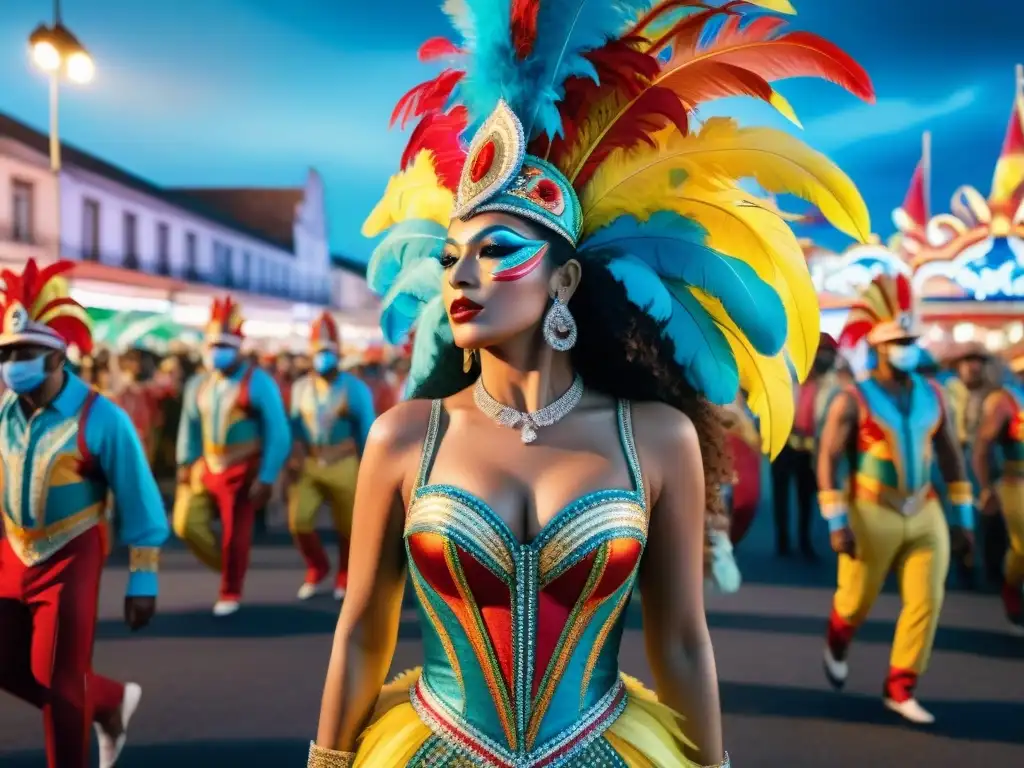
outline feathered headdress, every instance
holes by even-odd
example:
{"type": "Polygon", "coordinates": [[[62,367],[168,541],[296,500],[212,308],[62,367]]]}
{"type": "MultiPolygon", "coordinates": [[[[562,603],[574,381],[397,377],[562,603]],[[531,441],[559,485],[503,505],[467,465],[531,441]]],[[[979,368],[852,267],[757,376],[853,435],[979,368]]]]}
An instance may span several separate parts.
{"type": "Polygon", "coordinates": [[[714,403],[730,403],[741,385],[761,422],[765,449],[775,454],[785,442],[793,417],[791,382],[782,351],[787,352],[801,378],[809,371],[817,347],[820,321],[816,295],[795,235],[773,207],[740,186],[741,179],[753,179],[769,194],[792,193],[813,202],[836,227],[859,239],[871,232],[866,207],[852,182],[825,158],[785,132],[739,126],[731,119],[713,118],[696,125],[695,107],[715,98],[745,94],[767,102],[796,123],[795,113],[770,82],[798,76],[823,77],[870,101],[873,86],[863,69],[840,49],[807,32],[783,32],[783,20],[762,12],[794,13],[788,0],[729,1],[717,8],[692,0],[449,0],[443,6],[463,40],[459,43],[436,37],[420,47],[420,59],[448,61],[443,73],[405,94],[394,111],[392,123],[418,119],[397,174],[363,227],[366,237],[390,230],[375,251],[367,272],[371,288],[383,295],[382,327],[389,342],[400,342],[414,326],[417,330],[410,376],[414,387],[423,381],[453,340],[440,293],[440,254],[451,218],[498,210],[529,218],[572,243],[583,263],[602,263],[624,287],[630,300],[661,323],[689,383],[714,403]]]}
{"type": "Polygon", "coordinates": [[[314,353],[325,350],[337,352],[340,348],[340,334],[338,326],[332,315],[324,310],[316,319],[311,326],[310,341],[310,347],[314,353]]]}
{"type": "Polygon", "coordinates": [[[0,274],[3,285],[0,295],[0,346],[31,344],[62,350],[75,345],[83,354],[92,351],[91,322],[84,307],[70,297],[70,289],[65,274],[75,267],[71,261],[59,261],[39,269],[34,259],[29,259],[20,275],[4,269],[0,274]]]}
{"type": "Polygon", "coordinates": [[[850,309],[840,338],[840,344],[847,347],[853,347],[862,340],[873,346],[888,342],[915,339],[920,335],[914,309],[914,299],[910,282],[905,275],[880,274],[864,289],[857,301],[850,309]]]}
{"type": "Polygon", "coordinates": [[[241,307],[228,295],[219,298],[215,298],[212,303],[210,319],[207,325],[205,337],[208,344],[240,347],[244,339],[243,329],[244,319],[241,313],[241,307]]]}

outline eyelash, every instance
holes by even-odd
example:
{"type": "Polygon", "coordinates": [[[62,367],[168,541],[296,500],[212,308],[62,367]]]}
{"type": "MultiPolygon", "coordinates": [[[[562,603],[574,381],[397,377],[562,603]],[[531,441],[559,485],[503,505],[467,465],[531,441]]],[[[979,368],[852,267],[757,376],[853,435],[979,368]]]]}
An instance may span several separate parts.
{"type": "MultiPolygon", "coordinates": [[[[514,249],[492,243],[484,245],[479,252],[480,256],[486,258],[502,258],[514,249]]],[[[440,263],[442,267],[446,269],[452,267],[458,261],[458,257],[450,253],[443,253],[440,257],[440,263]]]]}

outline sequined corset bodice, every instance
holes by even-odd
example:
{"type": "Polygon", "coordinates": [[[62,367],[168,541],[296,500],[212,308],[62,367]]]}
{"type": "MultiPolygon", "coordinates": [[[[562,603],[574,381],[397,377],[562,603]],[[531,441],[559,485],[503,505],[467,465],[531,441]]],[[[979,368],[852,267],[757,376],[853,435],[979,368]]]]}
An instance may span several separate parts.
{"type": "Polygon", "coordinates": [[[481,499],[449,485],[425,484],[437,441],[440,406],[435,402],[416,489],[405,527],[405,541],[423,629],[424,667],[411,699],[420,716],[438,735],[461,743],[475,742],[506,765],[538,765],[559,764],[610,725],[626,702],[617,659],[625,612],[636,578],[648,526],[645,497],[631,432],[628,402],[619,404],[619,427],[635,488],[593,492],[559,510],[532,543],[521,544],[501,518],[481,499]]]}

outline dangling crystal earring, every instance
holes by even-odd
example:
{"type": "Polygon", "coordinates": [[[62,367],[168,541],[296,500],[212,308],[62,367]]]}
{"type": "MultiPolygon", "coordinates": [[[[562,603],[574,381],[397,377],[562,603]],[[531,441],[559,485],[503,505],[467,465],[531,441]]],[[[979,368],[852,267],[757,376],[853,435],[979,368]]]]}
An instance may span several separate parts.
{"type": "Polygon", "coordinates": [[[469,373],[473,365],[475,354],[475,350],[466,348],[464,352],[463,369],[464,373],[469,373]]]}
{"type": "Polygon", "coordinates": [[[556,294],[552,304],[545,315],[543,326],[543,335],[546,343],[557,351],[567,351],[573,348],[577,340],[577,324],[566,304],[561,301],[560,297],[556,294]]]}

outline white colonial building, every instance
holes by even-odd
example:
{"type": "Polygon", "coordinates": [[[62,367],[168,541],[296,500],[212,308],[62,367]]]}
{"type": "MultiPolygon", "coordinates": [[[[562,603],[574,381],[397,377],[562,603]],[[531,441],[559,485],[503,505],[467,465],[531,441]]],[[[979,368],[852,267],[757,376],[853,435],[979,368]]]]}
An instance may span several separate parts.
{"type": "Polygon", "coordinates": [[[347,336],[374,337],[377,316],[375,301],[369,296],[360,264],[329,254],[323,182],[316,170],[309,170],[302,185],[292,188],[168,188],[159,186],[71,146],[63,145],[59,183],[49,168],[47,135],[0,113],[0,199],[7,204],[0,208],[0,261],[17,268],[30,256],[47,262],[59,257],[80,261],[72,282],[76,298],[92,308],[169,312],[182,324],[202,326],[212,296],[229,291],[245,308],[248,335],[258,338],[296,339],[305,334],[310,319],[325,307],[337,311],[347,336]]]}

